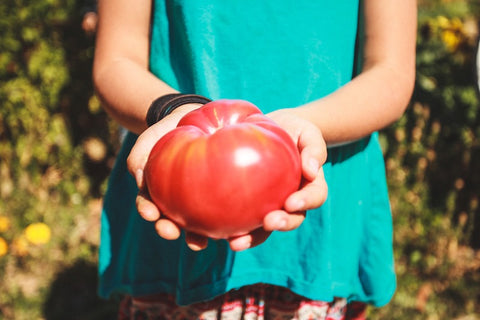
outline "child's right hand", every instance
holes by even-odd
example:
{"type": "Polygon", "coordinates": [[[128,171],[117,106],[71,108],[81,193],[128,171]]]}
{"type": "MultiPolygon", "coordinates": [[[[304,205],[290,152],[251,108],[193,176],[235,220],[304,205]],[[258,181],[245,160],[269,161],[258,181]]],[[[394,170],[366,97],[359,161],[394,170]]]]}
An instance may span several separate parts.
{"type": "MultiPolygon", "coordinates": [[[[189,104],[176,109],[168,116],[164,119],[148,128],[139,136],[128,157],[127,162],[127,166],[129,171],[135,178],[139,191],[136,200],[137,209],[142,218],[148,221],[155,222],[155,227],[158,234],[163,238],[169,240],[175,240],[180,236],[181,230],[175,223],[162,215],[158,208],[151,200],[144,179],[144,169],[150,152],[157,141],[170,131],[174,129],[182,117],[187,113],[199,107],[199,104],[189,104]]],[[[206,247],[207,243],[207,239],[193,234],[187,233],[186,238],[187,243],[192,250],[200,250],[206,247]]]]}

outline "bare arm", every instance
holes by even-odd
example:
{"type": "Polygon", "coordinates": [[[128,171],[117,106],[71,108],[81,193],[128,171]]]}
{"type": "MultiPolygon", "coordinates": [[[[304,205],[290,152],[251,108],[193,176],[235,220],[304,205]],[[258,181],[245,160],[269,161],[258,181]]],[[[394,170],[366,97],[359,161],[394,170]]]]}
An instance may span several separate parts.
{"type": "Polygon", "coordinates": [[[399,118],[405,110],[410,99],[413,90],[415,74],[416,5],[416,0],[393,1],[377,0],[365,0],[365,30],[364,63],[362,73],[346,85],[330,95],[322,99],[314,101],[293,110],[298,116],[310,120],[320,128],[325,139],[329,145],[358,139],[387,126],[399,118]]]}
{"type": "MultiPolygon", "coordinates": [[[[399,117],[405,109],[413,87],[416,20],[414,0],[397,1],[365,0],[367,21],[366,30],[366,60],[362,74],[330,96],[294,109],[280,110],[271,116],[292,134],[293,139],[298,140],[302,157],[302,165],[307,183],[286,201],[285,209],[268,215],[264,223],[265,231],[230,240],[231,248],[241,250],[264,241],[271,230],[290,230],[299,226],[303,220],[302,212],[321,205],[325,199],[326,187],[321,168],[326,157],[322,134],[317,130],[320,128],[328,143],[337,143],[356,139],[384,127],[399,117]]],[[[163,238],[176,239],[181,232],[170,220],[161,219],[161,214],[149,199],[143,186],[143,168],[152,146],[162,135],[174,128],[180,117],[188,110],[198,106],[187,105],[177,109],[168,117],[146,130],[145,117],[149,104],[158,96],[176,91],[148,72],[149,30],[151,4],[149,0],[141,0],[134,3],[126,0],[99,0],[99,22],[94,67],[94,80],[96,89],[110,115],[128,129],[136,133],[142,133],[129,156],[128,165],[130,172],[135,176],[141,192],[137,198],[137,207],[141,215],[147,220],[156,222],[157,231],[163,238]]],[[[197,250],[207,245],[204,238],[187,237],[187,242],[197,250]]]]}
{"type": "Polygon", "coordinates": [[[147,0],[132,1],[124,0],[99,0],[99,22],[93,72],[93,77],[96,90],[102,101],[105,109],[113,118],[132,132],[141,133],[146,129],[145,118],[148,107],[154,99],[164,94],[171,93],[175,91],[148,71],[149,53],[149,38],[151,1],[147,0]]]}
{"type": "MultiPolygon", "coordinates": [[[[199,106],[191,104],[183,106],[173,111],[171,115],[149,128],[145,125],[145,117],[150,103],[161,95],[176,91],[157,78],[148,70],[149,54],[149,30],[151,5],[149,0],[139,0],[133,6],[131,1],[123,0],[99,0],[99,22],[94,64],[94,83],[104,107],[111,116],[127,129],[140,135],[127,160],[128,169],[135,177],[140,191],[136,200],[137,209],[142,217],[155,223],[158,234],[165,239],[177,239],[181,231],[173,222],[164,218],[157,208],[150,200],[144,184],[143,171],[150,150],[159,138],[174,128],[182,115],[199,106]]],[[[318,129],[307,121],[299,118],[291,130],[293,138],[297,140],[302,157],[303,170],[306,181],[302,189],[292,194],[286,202],[285,206],[289,211],[279,210],[269,213],[265,219],[265,230],[259,229],[247,235],[229,240],[233,250],[242,250],[263,242],[273,230],[292,230],[303,222],[305,210],[322,205],[326,195],[326,186],[320,166],[325,161],[326,155],[324,141],[318,129]]],[[[206,238],[187,233],[186,238],[187,243],[193,250],[203,249],[207,244],[206,238]]],[[[275,119],[284,123],[285,127],[292,127],[291,119],[285,122],[285,117],[280,116],[275,119]]]]}

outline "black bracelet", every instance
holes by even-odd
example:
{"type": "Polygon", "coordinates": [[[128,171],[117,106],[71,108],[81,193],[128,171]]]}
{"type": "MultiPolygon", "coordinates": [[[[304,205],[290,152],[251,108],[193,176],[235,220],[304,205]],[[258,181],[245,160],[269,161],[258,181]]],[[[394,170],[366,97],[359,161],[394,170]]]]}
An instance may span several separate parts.
{"type": "Polygon", "coordinates": [[[175,94],[170,94],[164,95],[154,100],[150,106],[147,113],[146,120],[148,127],[156,123],[164,118],[168,115],[174,110],[179,107],[186,104],[193,103],[205,104],[212,101],[204,96],[193,94],[182,94],[179,93],[175,94]]]}

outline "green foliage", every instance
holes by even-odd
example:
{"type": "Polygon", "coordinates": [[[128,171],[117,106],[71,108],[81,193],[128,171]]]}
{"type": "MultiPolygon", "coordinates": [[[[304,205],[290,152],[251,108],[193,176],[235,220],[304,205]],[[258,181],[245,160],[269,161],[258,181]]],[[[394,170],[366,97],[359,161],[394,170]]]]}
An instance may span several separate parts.
{"type": "MultiPolygon", "coordinates": [[[[0,240],[7,244],[6,255],[0,255],[0,319],[68,319],[71,311],[83,319],[104,319],[115,312],[116,304],[104,304],[95,297],[95,271],[100,209],[105,182],[118,147],[117,128],[106,116],[93,92],[90,80],[94,38],[84,34],[80,28],[82,2],[74,0],[1,0],[0,6],[0,240]],[[33,245],[25,233],[26,226],[41,221],[51,229],[51,241],[43,245],[33,245]]],[[[417,52],[417,81],[411,105],[403,118],[382,133],[395,227],[395,250],[398,279],[398,290],[392,302],[383,308],[370,311],[372,319],[480,319],[480,236],[480,105],[475,86],[473,56],[477,41],[480,6],[479,1],[445,0],[420,0],[417,52]]]]}
{"type": "Polygon", "coordinates": [[[394,213],[396,261],[399,280],[397,294],[388,306],[374,312],[373,319],[455,319],[466,315],[476,319],[480,316],[480,298],[477,293],[480,287],[480,255],[478,250],[480,246],[480,206],[480,105],[475,86],[474,54],[478,39],[478,22],[471,13],[469,3],[465,1],[425,1],[420,8],[417,50],[417,81],[411,105],[402,119],[383,132],[384,144],[392,207],[394,213]]]}
{"type": "Polygon", "coordinates": [[[49,286],[57,270],[68,266],[78,259],[83,259],[95,265],[98,233],[98,222],[99,206],[88,206],[100,195],[117,146],[116,129],[98,107],[98,102],[93,93],[90,74],[93,52],[93,38],[85,36],[80,27],[81,4],[73,0],[47,0],[35,1],[1,0],[0,5],[0,216],[4,224],[0,227],[0,240],[7,245],[7,254],[0,257],[0,319],[36,319],[42,316],[42,304],[49,286]],[[43,222],[52,233],[51,240],[42,246],[31,242],[25,232],[27,225],[43,222]],[[88,219],[94,214],[95,220],[88,219]]]}
{"type": "MultiPolygon", "coordinates": [[[[81,164],[79,154],[71,143],[67,127],[62,117],[59,102],[61,92],[68,80],[69,74],[65,60],[65,54],[57,32],[52,32],[50,24],[65,13],[64,3],[39,1],[21,5],[13,1],[2,1],[0,10],[8,14],[2,15],[1,29],[2,47],[2,68],[0,94],[2,105],[0,116],[2,121],[0,147],[2,163],[1,197],[6,200],[24,192],[36,198],[40,183],[48,183],[43,177],[49,168],[56,168],[65,183],[77,183],[82,180],[81,164]],[[14,182],[21,182],[14,186],[14,182]]],[[[57,188],[55,182],[49,190],[62,196],[68,196],[62,188],[57,188]]]]}

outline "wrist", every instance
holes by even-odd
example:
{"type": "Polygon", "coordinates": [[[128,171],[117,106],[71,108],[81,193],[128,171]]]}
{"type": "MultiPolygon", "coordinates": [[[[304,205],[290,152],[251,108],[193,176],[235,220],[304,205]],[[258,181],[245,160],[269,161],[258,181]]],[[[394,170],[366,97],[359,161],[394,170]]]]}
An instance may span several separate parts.
{"type": "Polygon", "coordinates": [[[147,113],[146,118],[147,125],[150,126],[156,123],[161,120],[167,116],[175,110],[184,106],[186,110],[194,107],[192,106],[188,107],[188,105],[195,105],[200,106],[211,101],[211,100],[205,97],[199,95],[191,94],[181,94],[177,93],[175,94],[170,94],[164,95],[154,100],[150,106],[147,113]]]}
{"type": "Polygon", "coordinates": [[[170,114],[171,115],[182,117],[188,113],[199,108],[203,106],[205,104],[199,103],[190,103],[182,105],[181,106],[174,109],[170,114]]]}

